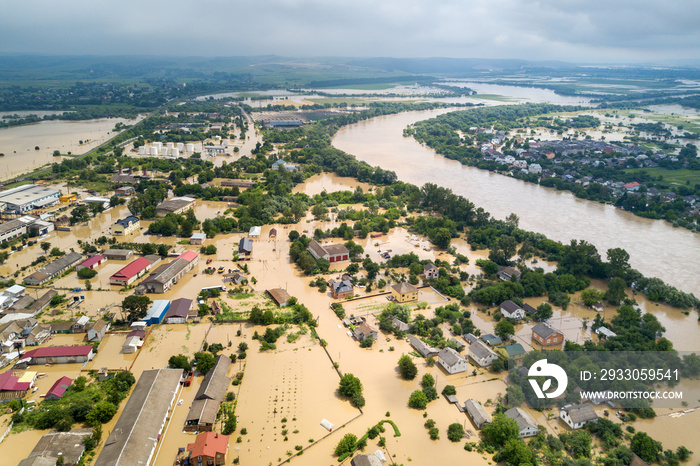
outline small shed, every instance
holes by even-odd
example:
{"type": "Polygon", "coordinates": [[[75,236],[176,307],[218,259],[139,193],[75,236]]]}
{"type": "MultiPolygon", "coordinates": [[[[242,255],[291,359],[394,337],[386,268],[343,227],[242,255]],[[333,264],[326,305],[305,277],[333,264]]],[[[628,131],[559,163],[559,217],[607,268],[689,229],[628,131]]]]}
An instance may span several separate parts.
{"type": "Polygon", "coordinates": [[[193,245],[202,245],[204,242],[206,238],[206,234],[202,233],[193,233],[191,237],[190,238],[190,244],[193,245]]]}

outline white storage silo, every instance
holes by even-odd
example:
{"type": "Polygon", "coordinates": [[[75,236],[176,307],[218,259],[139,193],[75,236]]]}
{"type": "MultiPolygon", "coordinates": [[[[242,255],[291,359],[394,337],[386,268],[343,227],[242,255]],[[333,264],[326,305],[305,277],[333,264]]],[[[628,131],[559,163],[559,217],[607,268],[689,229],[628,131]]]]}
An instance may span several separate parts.
{"type": "Polygon", "coordinates": [[[170,156],[175,157],[179,157],[179,153],[180,153],[179,149],[175,148],[174,148],[170,150],[170,156]]]}
{"type": "Polygon", "coordinates": [[[153,156],[158,156],[159,150],[156,146],[150,148],[150,155],[153,156]]]}
{"type": "Polygon", "coordinates": [[[170,149],[174,148],[174,143],[172,142],[167,142],[166,145],[167,148],[170,149]]]}
{"type": "Polygon", "coordinates": [[[153,142],[152,146],[156,148],[159,152],[162,148],[162,142],[153,142]]]}
{"type": "Polygon", "coordinates": [[[147,147],[145,146],[140,146],[139,149],[139,155],[146,155],[147,153],[147,147]]]}
{"type": "Polygon", "coordinates": [[[194,152],[194,144],[189,143],[187,144],[186,145],[186,152],[190,152],[190,153],[194,152]]]}
{"type": "Polygon", "coordinates": [[[177,147],[178,151],[183,151],[184,149],[184,144],[182,143],[177,143],[177,147]]]}

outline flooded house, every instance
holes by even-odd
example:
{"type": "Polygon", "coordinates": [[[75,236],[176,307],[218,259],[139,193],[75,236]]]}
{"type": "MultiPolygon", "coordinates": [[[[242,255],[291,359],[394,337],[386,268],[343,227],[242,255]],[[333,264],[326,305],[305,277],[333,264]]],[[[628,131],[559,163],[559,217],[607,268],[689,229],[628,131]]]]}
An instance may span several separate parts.
{"type": "Polygon", "coordinates": [[[538,431],[538,426],[532,417],[524,410],[516,407],[508,410],[503,414],[517,422],[520,436],[522,438],[532,437],[537,435],[538,431]]]}
{"type": "Polygon", "coordinates": [[[526,355],[526,351],[522,345],[518,343],[512,343],[498,348],[497,351],[503,358],[508,359],[522,359],[526,355]]]}
{"type": "Polygon", "coordinates": [[[406,333],[412,328],[412,325],[410,325],[400,320],[395,316],[393,316],[393,315],[389,317],[390,322],[391,322],[393,327],[398,331],[406,333]]]}
{"type": "Polygon", "coordinates": [[[100,454],[95,461],[94,466],[130,466],[138,464],[148,464],[154,453],[169,411],[175,401],[182,373],[182,369],[156,369],[143,371],[134,388],[116,424],[107,438],[100,454]]]}
{"type": "Polygon", "coordinates": [[[378,331],[365,322],[362,323],[354,328],[353,333],[355,337],[358,341],[362,341],[368,337],[372,338],[372,340],[376,341],[378,336],[378,331]]]}
{"type": "Polygon", "coordinates": [[[252,257],[253,245],[253,241],[249,238],[242,238],[239,242],[238,250],[238,254],[240,259],[249,259],[252,257]]]}
{"type": "Polygon", "coordinates": [[[510,300],[506,300],[500,304],[500,311],[503,317],[516,320],[521,320],[525,318],[525,313],[523,309],[519,305],[514,302],[510,300]]]}
{"type": "Polygon", "coordinates": [[[111,227],[111,234],[114,236],[121,236],[128,235],[140,229],[140,220],[135,216],[131,215],[121,219],[117,220],[111,227]]]}
{"type": "Polygon", "coordinates": [[[491,365],[494,361],[498,359],[498,355],[482,341],[477,340],[469,346],[469,357],[474,361],[481,367],[486,367],[491,365]]]}
{"type": "Polygon", "coordinates": [[[188,460],[191,465],[199,464],[204,465],[218,466],[226,464],[226,456],[228,449],[229,437],[222,434],[210,432],[204,432],[197,435],[194,443],[188,444],[186,449],[189,453],[188,460]]]}
{"type": "Polygon", "coordinates": [[[132,330],[128,335],[122,347],[121,353],[126,354],[131,354],[137,352],[139,348],[143,345],[146,332],[145,330],[132,330]]]}
{"type": "Polygon", "coordinates": [[[411,345],[421,356],[426,357],[433,357],[437,356],[440,350],[436,348],[430,347],[420,339],[414,335],[408,335],[408,340],[411,345]]]}
{"type": "Polygon", "coordinates": [[[551,346],[560,345],[564,340],[564,336],[562,332],[554,328],[550,325],[544,322],[540,322],[532,328],[532,339],[543,346],[551,346]]]}
{"type": "Polygon", "coordinates": [[[208,371],[203,380],[198,390],[186,419],[184,430],[189,432],[198,431],[211,431],[216,420],[218,411],[223,400],[231,380],[227,375],[231,362],[230,358],[224,355],[219,355],[213,368],[208,371]]]}
{"type": "Polygon", "coordinates": [[[583,428],[586,423],[596,421],[598,416],[592,406],[585,404],[581,404],[579,405],[565,405],[560,410],[559,418],[569,426],[570,428],[575,430],[583,428]]]}
{"type": "Polygon", "coordinates": [[[66,254],[62,257],[49,264],[28,276],[23,279],[24,283],[28,285],[38,286],[46,282],[67,270],[81,260],[82,256],[80,253],[74,252],[66,254]]]}
{"type": "Polygon", "coordinates": [[[454,374],[464,372],[469,369],[468,361],[452,348],[446,347],[438,353],[438,364],[444,368],[449,374],[454,374]]]}
{"type": "Polygon", "coordinates": [[[344,280],[340,281],[334,281],[330,284],[331,292],[332,297],[336,299],[341,299],[350,296],[354,295],[354,289],[352,283],[348,280],[344,280]]]}
{"type": "Polygon", "coordinates": [[[291,295],[288,294],[286,290],[279,288],[270,289],[266,291],[279,307],[284,307],[288,305],[290,298],[291,300],[291,295]]]}
{"type": "Polygon", "coordinates": [[[513,267],[502,267],[497,273],[498,278],[504,281],[519,281],[521,276],[521,271],[513,267]]]}
{"type": "Polygon", "coordinates": [[[491,417],[481,404],[477,401],[473,399],[469,399],[464,402],[465,410],[477,429],[481,429],[483,424],[493,421],[491,417]]]}
{"type": "Polygon", "coordinates": [[[424,272],[425,279],[437,279],[439,276],[439,269],[432,263],[428,263],[424,265],[423,273],[424,272]]]}
{"type": "Polygon", "coordinates": [[[332,244],[324,246],[319,243],[315,240],[312,240],[309,244],[308,249],[312,256],[317,260],[322,258],[327,260],[332,263],[349,260],[349,251],[344,245],[338,244],[332,244]]]}
{"type": "Polygon", "coordinates": [[[56,381],[48,391],[45,397],[46,400],[57,400],[61,398],[64,394],[73,381],[70,377],[62,376],[56,381]]]}
{"type": "Polygon", "coordinates": [[[415,301],[418,299],[418,289],[414,286],[405,282],[397,284],[391,286],[391,293],[393,300],[399,303],[403,303],[415,301]]]}
{"type": "Polygon", "coordinates": [[[98,319],[98,320],[88,325],[86,333],[86,340],[90,342],[96,342],[101,341],[109,330],[111,324],[103,319],[98,319]]]}
{"type": "Polygon", "coordinates": [[[190,245],[202,245],[206,239],[206,234],[204,233],[200,233],[194,232],[191,236],[189,240],[190,245]]]}

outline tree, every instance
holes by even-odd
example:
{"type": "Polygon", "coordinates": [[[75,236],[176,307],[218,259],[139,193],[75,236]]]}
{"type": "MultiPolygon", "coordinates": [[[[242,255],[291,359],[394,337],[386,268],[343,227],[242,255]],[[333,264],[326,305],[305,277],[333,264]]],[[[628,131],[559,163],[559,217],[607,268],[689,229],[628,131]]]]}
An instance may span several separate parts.
{"type": "Polygon", "coordinates": [[[507,392],[507,402],[508,406],[513,407],[517,407],[521,405],[525,400],[525,396],[522,389],[519,385],[509,385],[506,390],[507,392]]]}
{"type": "Polygon", "coordinates": [[[504,445],[507,441],[520,438],[519,434],[520,430],[516,421],[502,414],[496,414],[493,418],[492,422],[485,424],[482,428],[482,433],[486,441],[493,446],[499,446],[504,445]]]}
{"type": "Polygon", "coordinates": [[[65,254],[61,249],[57,247],[53,247],[50,252],[50,255],[56,257],[61,256],[65,254]]]}
{"type": "Polygon", "coordinates": [[[431,374],[427,373],[423,375],[421,382],[421,386],[424,388],[429,387],[433,387],[435,384],[435,380],[434,378],[431,374]]]}
{"type": "Polygon", "coordinates": [[[51,249],[51,243],[45,241],[40,244],[41,248],[44,252],[45,253],[51,249]]]}
{"type": "Polygon", "coordinates": [[[83,376],[79,376],[74,380],[73,384],[74,388],[78,391],[82,391],[85,389],[87,382],[87,378],[83,376]]]}
{"type": "Polygon", "coordinates": [[[609,262],[609,276],[614,277],[620,277],[624,278],[630,269],[629,260],[630,256],[623,248],[614,248],[612,249],[608,249],[607,254],[607,258],[609,262]]]}
{"type": "Polygon", "coordinates": [[[400,376],[405,380],[412,380],[416,377],[417,373],[417,367],[413,362],[410,356],[404,355],[400,357],[398,363],[400,376]]]}
{"type": "Polygon", "coordinates": [[[498,461],[505,461],[507,465],[531,465],[535,463],[532,449],[520,439],[509,439],[503,446],[501,452],[494,458],[498,461]]]}
{"type": "Polygon", "coordinates": [[[662,451],[662,447],[661,443],[653,439],[646,432],[636,432],[632,438],[630,444],[630,449],[643,460],[649,463],[656,462],[659,458],[662,451]]]}
{"type": "Polygon", "coordinates": [[[341,456],[347,453],[352,452],[357,442],[357,436],[351,433],[348,433],[340,440],[335,449],[334,452],[336,456],[341,456]]]}
{"type": "Polygon", "coordinates": [[[448,395],[456,395],[456,388],[452,385],[446,385],[443,389],[441,393],[445,396],[448,395]]]}
{"type": "Polygon", "coordinates": [[[248,347],[247,343],[243,342],[240,342],[238,346],[239,351],[241,352],[245,352],[248,348],[248,347]]]}
{"type": "Polygon", "coordinates": [[[514,333],[514,325],[510,321],[506,320],[502,320],[495,325],[494,329],[494,333],[502,339],[507,341],[514,333]]]}
{"type": "Polygon", "coordinates": [[[338,391],[341,396],[349,397],[351,398],[357,393],[362,394],[363,386],[360,380],[352,374],[348,373],[343,376],[340,381],[338,391]]]}
{"type": "Polygon", "coordinates": [[[367,258],[363,262],[363,267],[367,273],[367,279],[369,282],[373,282],[379,272],[380,268],[379,264],[375,263],[371,259],[367,258]]]}
{"type": "Polygon", "coordinates": [[[465,431],[461,423],[453,423],[448,426],[447,435],[448,439],[453,442],[459,442],[464,436],[465,431]]]}
{"type": "Polygon", "coordinates": [[[581,299],[584,304],[589,307],[593,306],[596,303],[603,299],[604,293],[601,292],[593,288],[587,288],[581,292],[581,299]]]}
{"type": "Polygon", "coordinates": [[[443,249],[448,249],[450,244],[452,235],[449,229],[445,228],[438,228],[435,232],[430,238],[431,242],[436,246],[443,249]]]}
{"type": "Polygon", "coordinates": [[[409,407],[416,409],[425,409],[428,403],[428,399],[426,395],[422,390],[416,390],[410,395],[408,403],[409,407]]]}
{"type": "Polygon", "coordinates": [[[365,337],[360,343],[360,347],[363,348],[371,348],[374,342],[374,339],[370,336],[365,337]]]}
{"type": "Polygon", "coordinates": [[[541,303],[536,309],[535,315],[535,319],[541,322],[547,320],[551,318],[553,314],[552,306],[547,303],[541,303]]]}
{"type": "Polygon", "coordinates": [[[174,355],[169,358],[168,363],[168,367],[175,369],[182,369],[187,372],[191,371],[192,367],[190,361],[188,357],[182,354],[177,354],[179,355],[174,355]]]}
{"type": "Polygon", "coordinates": [[[212,369],[216,363],[216,359],[212,353],[206,352],[199,352],[195,354],[195,359],[197,371],[201,374],[204,375],[212,369]]]}
{"type": "Polygon", "coordinates": [[[131,295],[125,298],[122,302],[122,308],[127,314],[127,320],[132,321],[145,317],[148,310],[152,303],[151,299],[146,296],[131,295]]]}
{"type": "Polygon", "coordinates": [[[613,277],[608,284],[608,290],[605,295],[605,298],[610,304],[617,305],[623,300],[625,299],[626,295],[625,291],[626,283],[624,279],[620,277],[613,277]]]}
{"type": "Polygon", "coordinates": [[[97,271],[88,267],[85,267],[78,270],[77,274],[78,278],[83,279],[88,279],[92,278],[97,275],[97,271]]]}
{"type": "Polygon", "coordinates": [[[106,401],[101,401],[95,405],[91,412],[87,416],[87,421],[94,425],[98,423],[103,424],[110,421],[116,413],[117,409],[116,405],[110,402],[106,401]]]}

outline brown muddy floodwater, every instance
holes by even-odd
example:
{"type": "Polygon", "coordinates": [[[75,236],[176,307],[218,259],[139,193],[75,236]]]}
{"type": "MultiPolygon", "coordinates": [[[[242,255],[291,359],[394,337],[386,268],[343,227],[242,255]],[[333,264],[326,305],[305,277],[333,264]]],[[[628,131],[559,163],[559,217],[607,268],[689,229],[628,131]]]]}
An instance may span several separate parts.
{"type": "Polygon", "coordinates": [[[119,118],[78,121],[63,121],[59,120],[45,121],[33,124],[0,129],[0,152],[6,155],[0,159],[0,180],[4,180],[36,169],[46,164],[60,161],[61,157],[53,157],[54,150],[58,150],[63,154],[70,152],[74,154],[81,154],[106,141],[117,134],[113,130],[116,124],[120,122],[129,125],[134,124],[137,120],[131,120],[119,118]],[[37,145],[40,150],[34,150],[37,145]]]}
{"type": "Polygon", "coordinates": [[[333,139],[333,145],[373,165],[397,172],[399,179],[419,186],[431,182],[451,189],[457,194],[464,196],[496,217],[502,219],[514,212],[520,217],[520,226],[524,229],[546,234],[549,238],[567,243],[572,239],[583,239],[595,245],[604,258],[607,248],[622,247],[631,255],[630,264],[647,276],[660,278],[684,291],[700,294],[700,235],[681,228],[674,228],[665,221],[645,219],[611,206],[576,198],[573,194],[552,189],[464,165],[436,154],[433,150],[421,145],[412,138],[404,138],[402,131],[407,125],[451,111],[448,109],[410,112],[376,118],[343,127],[333,139]]]}

